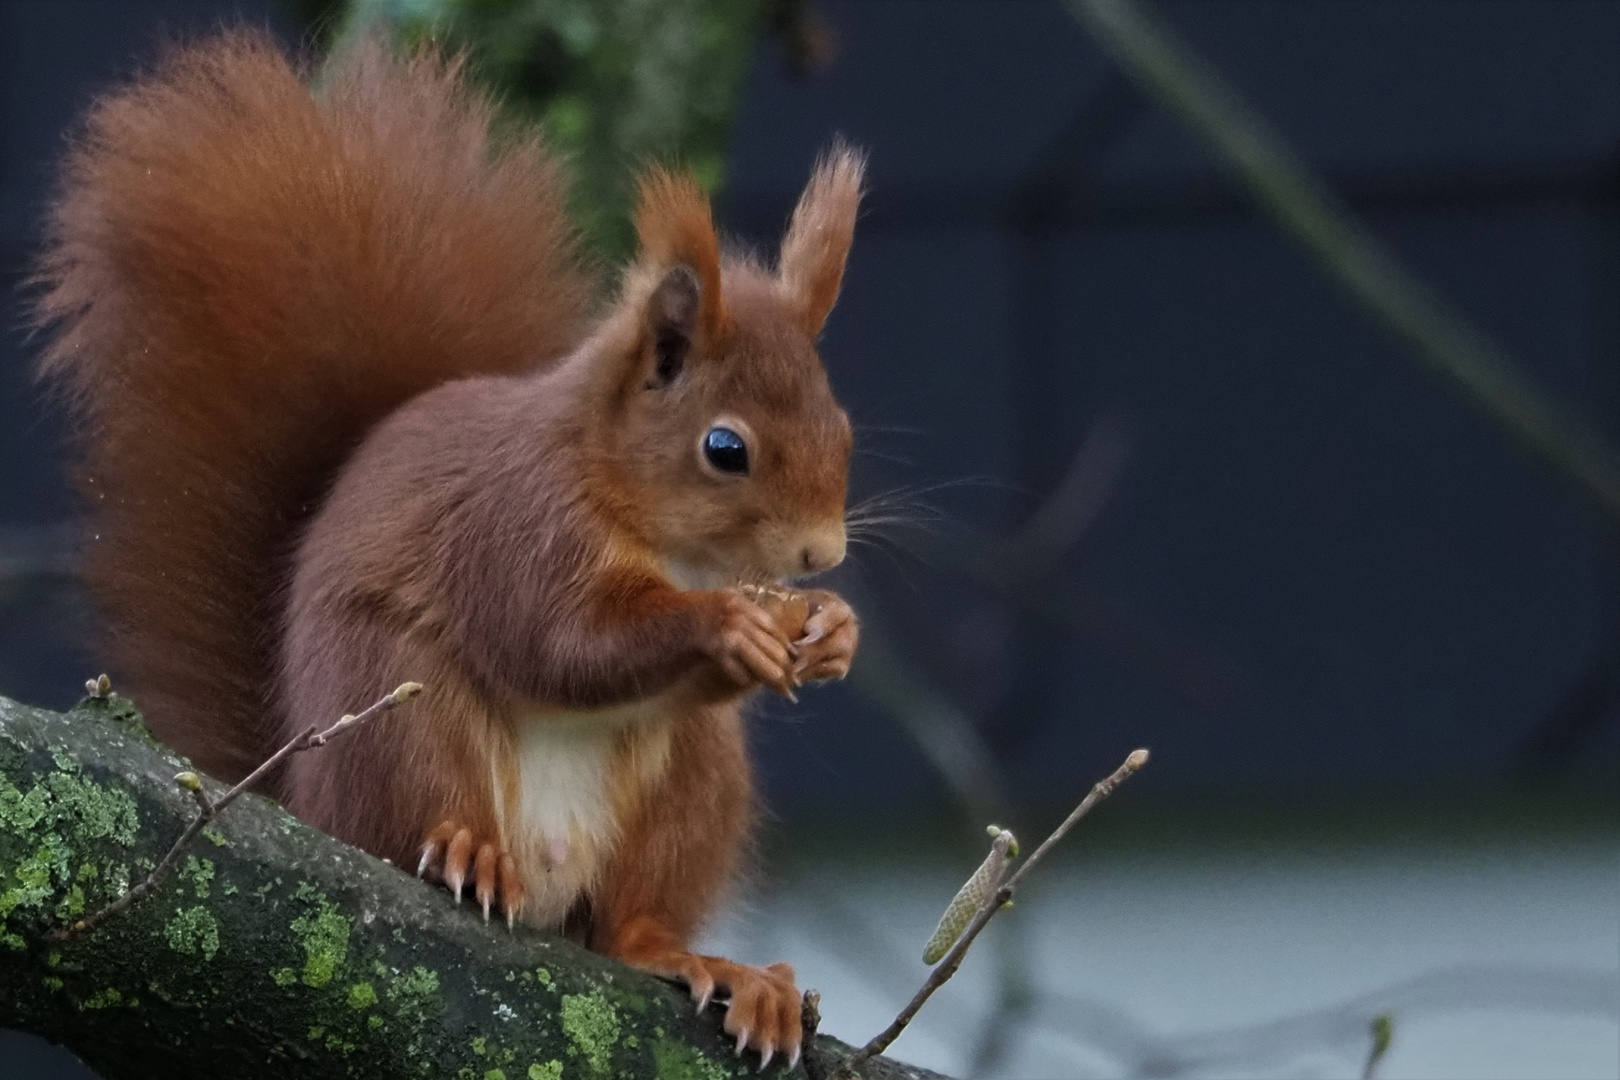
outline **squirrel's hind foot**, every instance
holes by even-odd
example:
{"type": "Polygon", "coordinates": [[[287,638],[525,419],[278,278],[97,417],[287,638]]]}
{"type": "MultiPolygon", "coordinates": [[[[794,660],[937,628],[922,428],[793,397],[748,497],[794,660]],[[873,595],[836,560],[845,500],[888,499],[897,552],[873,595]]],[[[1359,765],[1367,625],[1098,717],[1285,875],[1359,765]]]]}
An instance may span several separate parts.
{"type": "Polygon", "coordinates": [[[779,1053],[791,1070],[797,1063],[801,1054],[802,1030],[801,1017],[802,1001],[791,965],[782,962],[762,968],[734,963],[720,958],[686,954],[674,960],[678,978],[687,983],[701,1012],[718,989],[726,994],[726,1014],[722,1029],[735,1038],[738,1055],[746,1048],[757,1051],[761,1057],[759,1068],[762,1073],[779,1053]]]}
{"type": "Polygon", "coordinates": [[[472,830],[448,818],[432,831],[422,845],[417,876],[444,884],[460,904],[464,887],[470,883],[487,924],[493,905],[504,915],[510,930],[522,912],[525,890],[511,855],[494,843],[476,838],[472,830]]]}
{"type": "Polygon", "coordinates": [[[645,923],[634,932],[622,935],[609,954],[638,969],[686,983],[700,1013],[717,994],[727,999],[723,1030],[735,1039],[738,1054],[749,1048],[760,1054],[760,1071],[764,1071],[779,1054],[789,1070],[797,1064],[802,1050],[802,1001],[792,966],[782,962],[762,968],[739,964],[722,958],[693,954],[672,946],[668,935],[645,923]]]}

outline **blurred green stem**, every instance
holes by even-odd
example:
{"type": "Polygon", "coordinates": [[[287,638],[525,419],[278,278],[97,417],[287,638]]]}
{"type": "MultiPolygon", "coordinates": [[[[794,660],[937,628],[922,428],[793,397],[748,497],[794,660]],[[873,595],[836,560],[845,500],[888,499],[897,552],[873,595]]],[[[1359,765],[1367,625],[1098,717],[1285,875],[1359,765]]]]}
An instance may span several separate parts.
{"type": "Polygon", "coordinates": [[[1216,70],[1193,52],[1164,20],[1134,0],[1066,0],[1072,12],[1116,63],[1139,85],[1181,117],[1228,166],[1256,200],[1303,243],[1331,275],[1373,315],[1415,348],[1415,353],[1453,381],[1523,444],[1573,478],[1614,524],[1620,524],[1620,460],[1594,429],[1544,395],[1495,342],[1445,305],[1443,301],[1378,245],[1267,123],[1249,107],[1216,70]]]}
{"type": "Polygon", "coordinates": [[[1377,1014],[1370,1023],[1369,1028],[1371,1043],[1362,1074],[1362,1080],[1375,1080],[1378,1068],[1389,1051],[1392,1041],[1394,1026],[1393,1018],[1388,1012],[1377,1014]]]}

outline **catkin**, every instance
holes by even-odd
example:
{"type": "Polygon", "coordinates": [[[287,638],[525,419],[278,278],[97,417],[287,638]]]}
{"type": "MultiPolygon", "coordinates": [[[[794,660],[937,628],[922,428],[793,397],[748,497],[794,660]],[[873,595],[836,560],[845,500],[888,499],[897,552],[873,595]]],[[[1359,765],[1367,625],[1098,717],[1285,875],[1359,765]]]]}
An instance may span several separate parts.
{"type": "MultiPolygon", "coordinates": [[[[1000,883],[1000,872],[1006,861],[1008,852],[1017,853],[1016,841],[1009,831],[1007,845],[995,845],[975,873],[961,888],[947,907],[934,933],[925,946],[922,959],[926,964],[933,965],[943,958],[964,932],[976,912],[1000,883]]],[[[991,826],[992,836],[999,836],[1003,831],[991,826]]]]}

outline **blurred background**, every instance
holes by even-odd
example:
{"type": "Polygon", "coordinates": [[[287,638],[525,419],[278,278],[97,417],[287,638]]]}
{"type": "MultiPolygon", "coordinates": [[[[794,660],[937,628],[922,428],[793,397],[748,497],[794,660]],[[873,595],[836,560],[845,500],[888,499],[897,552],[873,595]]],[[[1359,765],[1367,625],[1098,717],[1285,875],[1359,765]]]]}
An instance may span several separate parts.
{"type": "MultiPolygon", "coordinates": [[[[90,96],[176,40],[241,20],[273,27],[292,47],[319,48],[378,18],[398,37],[463,44],[514,115],[542,121],[576,163],[580,227],[605,260],[624,254],[627,177],[649,155],[689,160],[736,239],[771,251],[815,156],[839,132],[871,152],[871,192],[823,356],[859,430],[854,494],[883,525],[834,577],[865,618],[863,648],[849,682],[764,706],[753,728],[771,815],[753,884],[714,927],[711,943],[753,962],[789,958],[822,997],[824,1029],[858,1044],[884,1026],[926,975],[919,954],[944,904],[982,857],[988,821],[1016,828],[1028,848],[1136,745],[1152,747],[1153,764],[1071,834],[891,1053],[960,1076],[1620,1077],[1620,514],[1422,360],[1426,351],[1269,208],[1123,55],[1088,0],[0,0],[0,694],[61,708],[93,672],[57,423],[31,380],[20,296],[57,158],[90,96]],[[1379,1017],[1393,1023],[1388,1053],[1372,1061],[1379,1017]]],[[[1620,5],[1609,0],[1202,0],[1153,3],[1146,31],[1184,42],[1336,196],[1327,206],[1409,272],[1385,297],[1438,296],[1440,328],[1474,355],[1499,353],[1562,412],[1547,437],[1562,443],[1580,426],[1620,448],[1620,5]]],[[[86,1077],[62,1051],[0,1032],[0,1077],[86,1077]]]]}

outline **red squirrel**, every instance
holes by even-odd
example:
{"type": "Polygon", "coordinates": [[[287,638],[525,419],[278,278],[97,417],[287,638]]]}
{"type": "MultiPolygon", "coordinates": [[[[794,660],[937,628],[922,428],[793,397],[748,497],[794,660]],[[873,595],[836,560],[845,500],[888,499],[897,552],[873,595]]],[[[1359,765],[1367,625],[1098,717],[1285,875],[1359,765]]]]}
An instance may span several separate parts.
{"type": "Polygon", "coordinates": [[[274,792],[303,821],[472,896],[485,913],[573,933],[595,950],[689,986],[701,1009],[717,991],[729,997],[724,1028],[765,1060],[800,1054],[800,1000],[789,965],[756,968],[690,952],[690,939],[732,878],[755,808],[739,706],[751,691],[843,677],[859,636],[851,608],[832,592],[808,589],[794,617],[753,586],[810,576],[841,562],[850,431],[814,345],[839,291],[862,187],[863,157],[839,144],[819,162],[789,224],[776,266],[720,248],[706,200],[689,175],[654,168],[641,178],[635,221],[640,250],[598,312],[565,213],[565,178],[537,136],[501,127],[455,61],[365,44],[332,59],[313,82],[266,36],[240,31],[171,53],[149,72],[97,101],[67,161],[40,265],[37,321],[51,333],[40,368],[70,399],[88,518],[87,579],[111,629],[108,656],[162,738],[220,779],[238,780],[291,735],[367,704],[407,679],[426,685],[417,702],[287,763],[274,792]]]}

